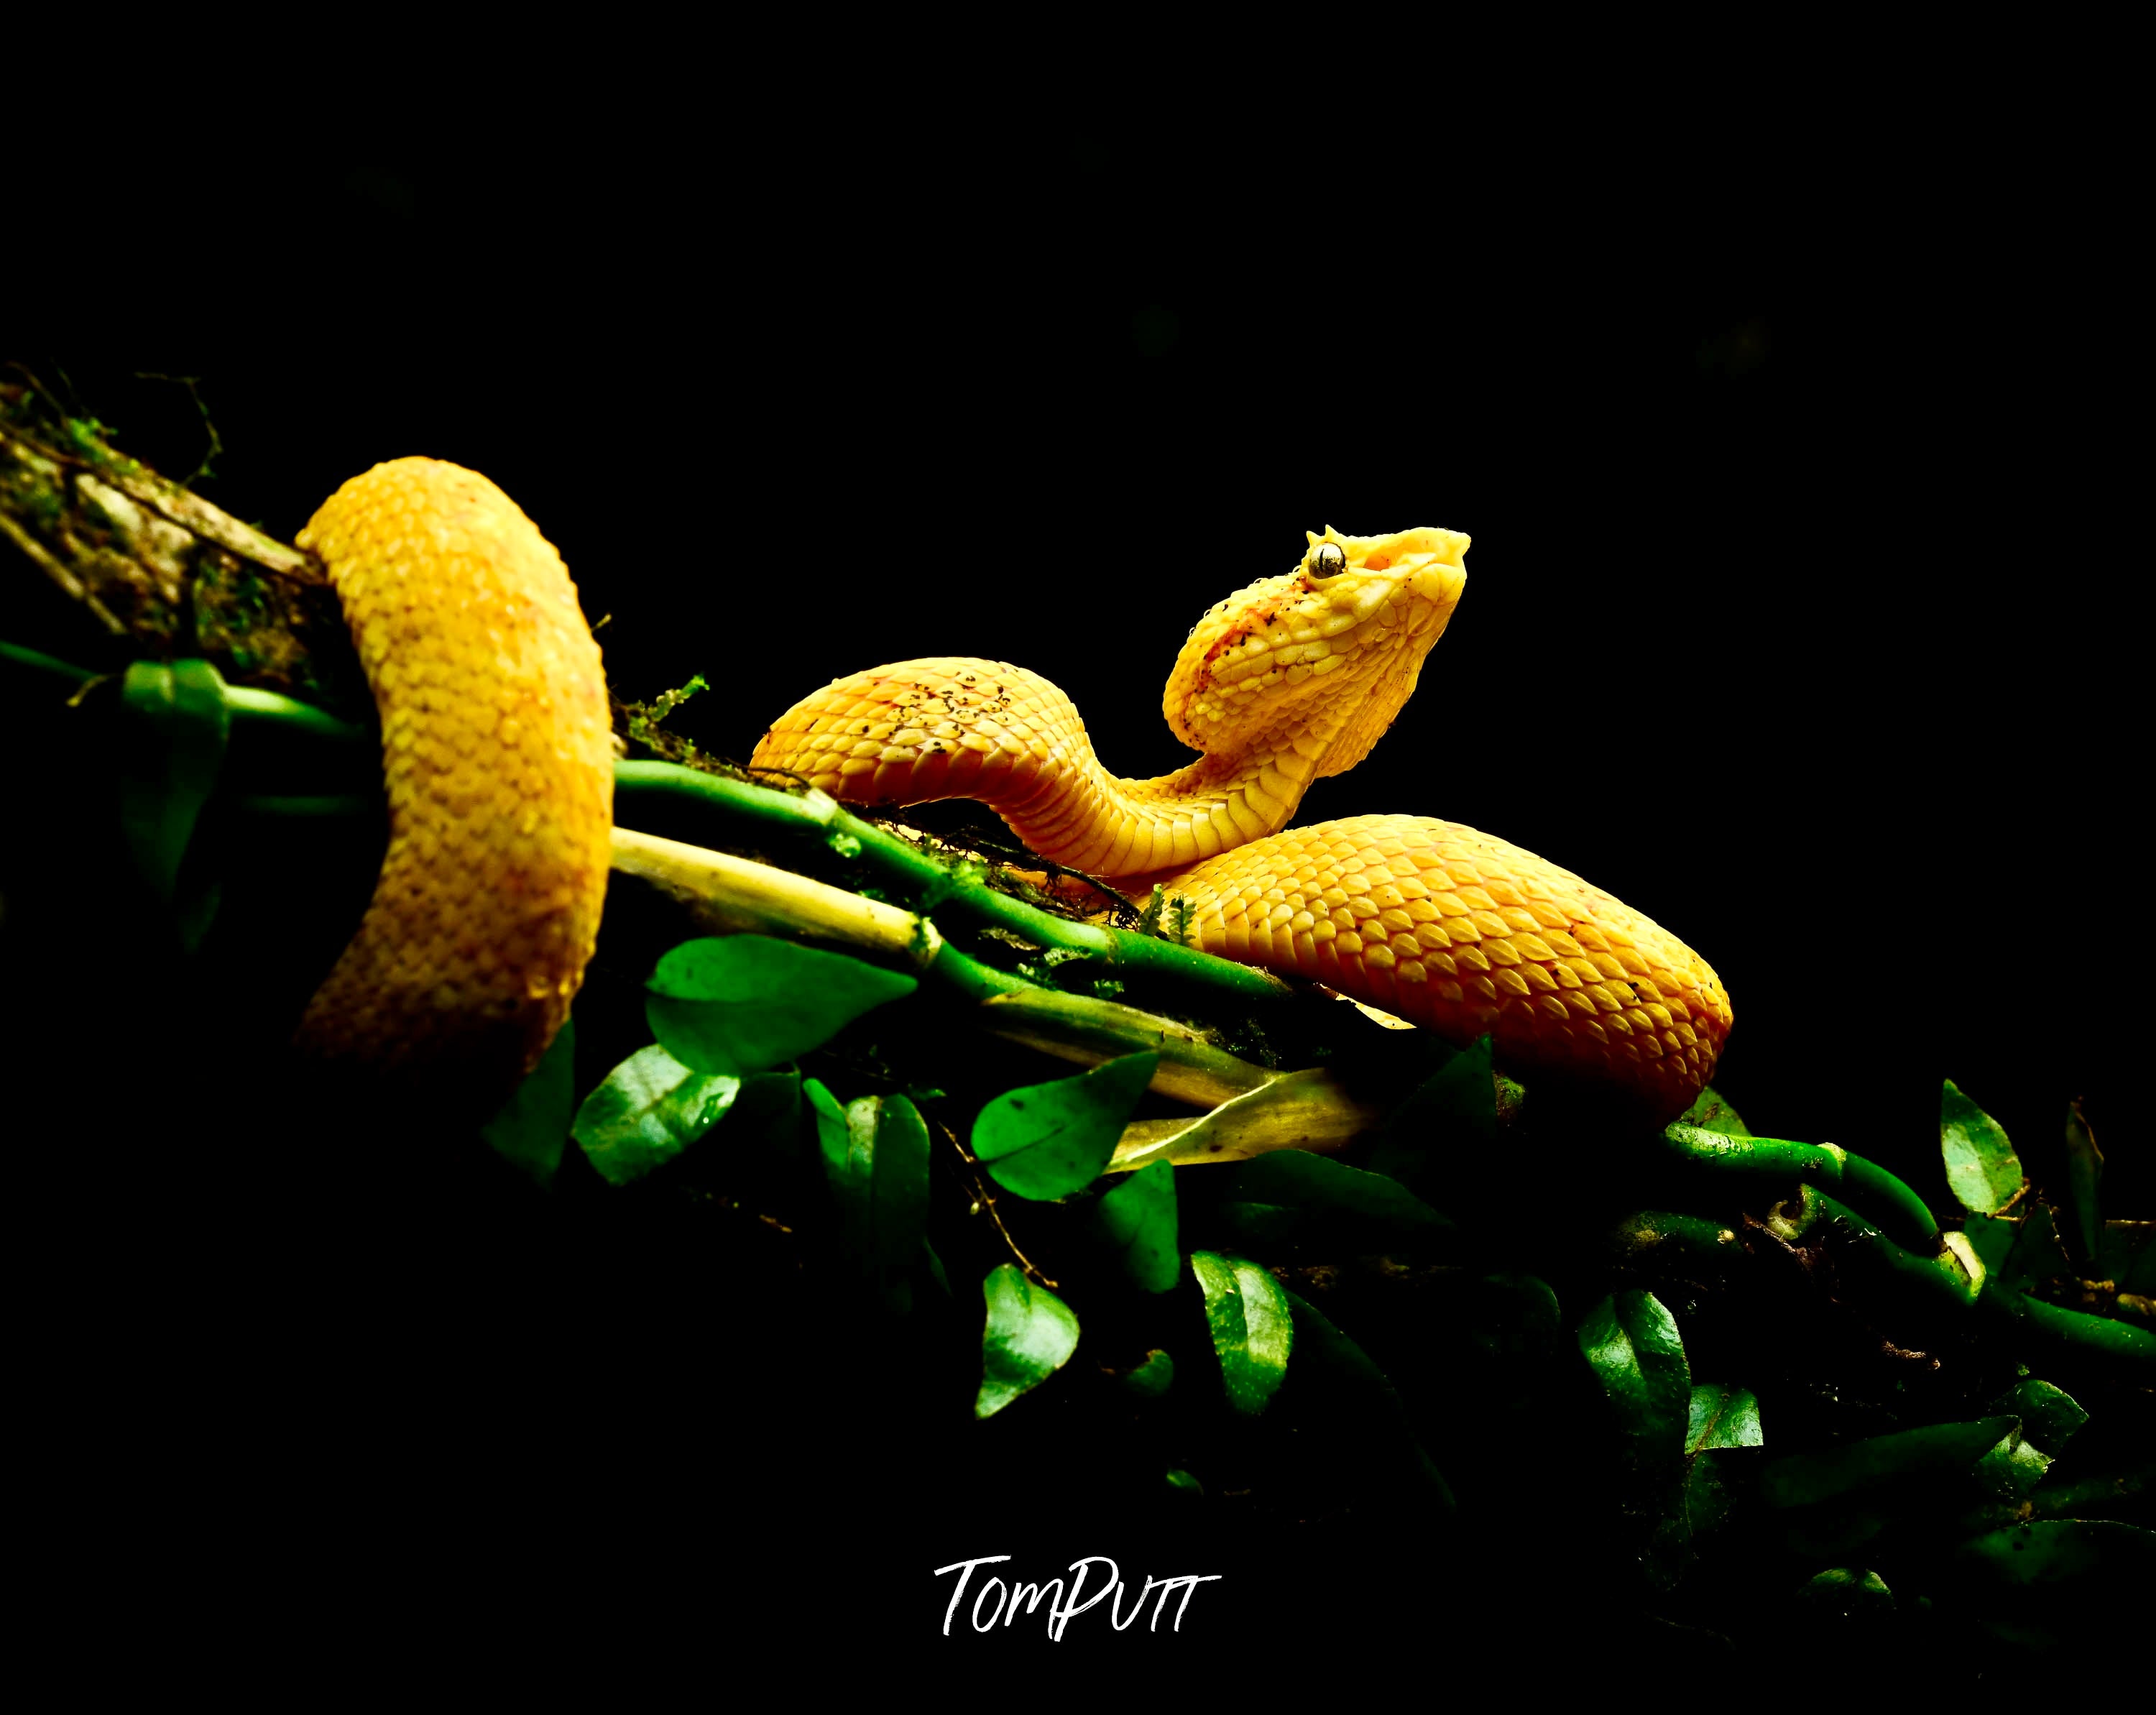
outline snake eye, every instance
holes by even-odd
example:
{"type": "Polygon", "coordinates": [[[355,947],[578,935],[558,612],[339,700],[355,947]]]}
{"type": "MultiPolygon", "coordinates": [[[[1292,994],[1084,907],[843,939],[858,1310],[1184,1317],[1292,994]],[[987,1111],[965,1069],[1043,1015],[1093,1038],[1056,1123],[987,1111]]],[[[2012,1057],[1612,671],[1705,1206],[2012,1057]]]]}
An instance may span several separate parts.
{"type": "Polygon", "coordinates": [[[1318,546],[1311,557],[1309,564],[1309,573],[1312,579],[1321,581],[1337,576],[1347,568],[1347,562],[1344,552],[1337,543],[1326,542],[1318,546]]]}

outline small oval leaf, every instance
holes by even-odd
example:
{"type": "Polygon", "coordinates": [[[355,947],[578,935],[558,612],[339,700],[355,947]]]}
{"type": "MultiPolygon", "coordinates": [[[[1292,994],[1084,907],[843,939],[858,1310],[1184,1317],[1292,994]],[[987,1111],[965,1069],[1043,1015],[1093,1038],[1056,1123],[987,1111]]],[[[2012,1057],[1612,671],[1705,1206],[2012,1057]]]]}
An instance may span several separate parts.
{"type": "Polygon", "coordinates": [[[1492,1071],[1491,1038],[1485,1036],[1453,1056],[1417,1089],[1386,1122],[1369,1158],[1370,1169],[1411,1186],[1419,1183],[1433,1160],[1441,1156],[1481,1158],[1495,1148],[1497,1133],[1496,1086],[1492,1071]]]}
{"type": "Polygon", "coordinates": [[[1676,1461],[1683,1451],[1692,1392],[1687,1362],[1674,1317],[1654,1295],[1641,1289],[1630,1289],[1603,1300],[1580,1326],[1578,1346],[1612,1406],[1632,1457],[1640,1464],[1676,1461]]]}
{"type": "Polygon", "coordinates": [[[202,813],[217,783],[228,748],[231,722],[223,680],[211,662],[193,658],[167,664],[138,661],[129,665],[120,701],[126,722],[119,785],[121,833],[138,870],[161,904],[170,906],[183,945],[190,951],[200,943],[217,907],[217,889],[213,881],[181,897],[181,870],[202,813]]]}
{"type": "Polygon", "coordinates": [[[667,952],[646,983],[646,1014],[654,1035],[676,1060],[698,1071],[737,1076],[783,1065],[821,1045],[846,1025],[875,1007],[913,994],[917,980],[844,956],[760,935],[693,939],[667,952]]]}
{"type": "Polygon", "coordinates": [[[618,1065],[579,1108],[571,1131],[596,1170],[613,1185],[627,1184],[672,1158],[706,1132],[726,1112],[741,1086],[738,1078],[700,1074],[674,1059],[663,1046],[653,1044],[618,1065]]]}
{"type": "Polygon", "coordinates": [[[537,1066],[526,1076],[501,1109],[480,1127],[490,1147],[530,1174],[542,1186],[550,1184],[557,1170],[575,1117],[573,1063],[574,1019],[566,1019],[537,1066]]]}
{"type": "Polygon", "coordinates": [[[1456,1233],[1455,1224],[1390,1176],[1351,1167],[1336,1160],[1297,1150],[1281,1150],[1238,1164],[1228,1169],[1223,1195],[1227,1202],[1297,1211],[1316,1217],[1372,1228],[1393,1239],[1436,1239],[1456,1233]]]}
{"type": "Polygon", "coordinates": [[[1152,1081],[1159,1057],[1148,1050],[1111,1060],[1079,1076],[1011,1090],[985,1104],[972,1128],[972,1149],[999,1184],[1021,1197],[1051,1201],[1082,1189],[1100,1177],[1121,1136],[1122,1127],[1152,1081]]]}
{"type": "Polygon", "coordinates": [[[1835,1568],[1817,1574],[1794,1594],[1796,1603],[1815,1614],[1824,1612],[1849,1617],[1892,1610],[1895,1605],[1890,1589],[1876,1572],[1858,1568],[1835,1568]]]}
{"type": "Polygon", "coordinates": [[[912,1102],[902,1094],[859,1098],[841,1110],[822,1083],[811,1078],[803,1086],[816,1115],[819,1140],[829,1182],[839,1208],[842,1247],[868,1269],[901,1268],[918,1257],[925,1236],[929,1195],[929,1137],[925,1122],[912,1102]]]}
{"type": "Polygon", "coordinates": [[[1447,1514],[1457,1507],[1449,1485],[1422,1445],[1396,1388],[1361,1347],[1307,1301],[1291,1291],[1286,1294],[1301,1343],[1297,1386],[1317,1383],[1304,1396],[1306,1402],[1323,1401],[1312,1427],[1345,1460],[1353,1461],[1353,1479],[1383,1488],[1390,1503],[1433,1507],[1447,1514]]]}
{"type": "Polygon", "coordinates": [[[1768,1506],[1777,1508],[1805,1505],[1876,1489],[1919,1476],[1936,1476],[1969,1471],[2017,1425],[2015,1416],[2001,1415],[1975,1420],[1931,1425],[1875,1436],[1820,1452],[1789,1455],[1768,1465],[1761,1473],[1759,1493],[1768,1506]]]}
{"type": "Polygon", "coordinates": [[[1993,1412],[2010,1412],[2022,1418],[2023,1434],[2051,1459],[2058,1457],[2069,1439],[2089,1421],[2089,1413],[2063,1390],[2032,1376],[2024,1379],[1990,1404],[1993,1412]]]}
{"type": "Polygon", "coordinates": [[[2156,1583],[2156,1532],[2123,1522],[2063,1518],[2020,1524],[1985,1534],[1963,1544],[1956,1556],[1961,1565],[2010,1589],[2088,1580],[2107,1585],[2114,1592],[2145,1591],[2156,1583]]]}
{"type": "Polygon", "coordinates": [[[2104,1162],[2077,1100],[2069,1105],[2065,1130],[2068,1169],[2068,1204],[2072,1214],[2072,1233],[2078,1245],[2078,1255],[2092,1268],[2099,1254],[2102,1228],[2100,1189],[2104,1162]]]}
{"type": "Polygon", "coordinates": [[[1284,1379],[1293,1342],[1293,1322],[1287,1297],[1276,1279],[1260,1266],[1246,1259],[1201,1250],[1191,1252],[1191,1264],[1203,1293],[1209,1326],[1229,1404],[1242,1415],[1261,1414],[1284,1379]]]}
{"type": "Polygon", "coordinates": [[[1157,1398],[1165,1394],[1173,1383],[1175,1368],[1171,1354],[1163,1349],[1155,1348],[1148,1352],[1145,1359],[1122,1377],[1122,1384],[1132,1394],[1145,1399],[1157,1398]]]}
{"type": "Polygon", "coordinates": [[[1953,1195],[1970,1213],[1996,1214],[2021,1190],[2023,1168],[2002,1127],[1948,1080],[1943,1082],[1941,1107],[1941,1142],[1947,1179],[1953,1195]]]}
{"type": "Polygon", "coordinates": [[[1075,1350],[1081,1332],[1075,1316],[1050,1290],[1029,1283],[1019,1268],[1007,1263],[992,1271],[983,1281],[988,1314],[983,1335],[983,1376],[973,1410],[977,1420],[992,1416],[1062,1367],[1075,1350]]]}
{"type": "Polygon", "coordinates": [[[1096,1227],[1103,1243],[1120,1255],[1123,1275],[1140,1289],[1150,1292],[1167,1291],[1175,1286],[1180,1273],[1178,1245],[1178,1210],[1173,1168],[1161,1161],[1126,1178],[1101,1198],[1096,1208],[1096,1227]]]}
{"type": "Polygon", "coordinates": [[[1730,1137],[1748,1137],[1753,1135],[1732,1107],[1711,1086],[1703,1088],[1691,1107],[1679,1118],[1678,1122],[1730,1137]]]}
{"type": "Polygon", "coordinates": [[[1698,1384],[1692,1388],[1684,1450],[1687,1456],[1707,1451],[1756,1446],[1764,1444],[1758,1399],[1749,1389],[1719,1384],[1698,1384]]]}

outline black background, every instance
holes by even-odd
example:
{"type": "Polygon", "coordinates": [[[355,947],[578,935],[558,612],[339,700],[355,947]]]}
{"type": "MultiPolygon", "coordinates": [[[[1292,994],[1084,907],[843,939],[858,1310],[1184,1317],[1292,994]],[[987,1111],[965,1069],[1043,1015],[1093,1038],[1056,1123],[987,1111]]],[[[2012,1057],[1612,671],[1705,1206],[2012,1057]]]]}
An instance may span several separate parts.
{"type": "Polygon", "coordinates": [[[1363,767],[1312,792],[1302,819],[1386,809],[1466,821],[1573,868],[1686,937],[1728,983],[1738,1022],[1716,1083],[1759,1132],[1844,1142],[1903,1173],[1937,1204],[1938,1086],[1949,1076],[2005,1123],[2035,1173],[2056,1187],[2065,1102],[2081,1096],[2110,1158],[2113,1214],[2149,1214],[2156,1184],[2133,1112],[2145,1025],[2138,877],[2126,855],[2142,747],[2112,352],[2130,287],[2103,198],[2070,135],[2039,158],[1999,142],[1975,116],[1830,146],[1805,126],[1703,116],[1656,137],[1544,136],[1523,121],[1333,127],[1283,112],[1199,125],[1109,106],[964,126],[870,125],[829,146],[769,126],[657,128],[619,150],[547,141],[543,126],[455,144],[413,104],[326,146],[258,145],[218,170],[218,244],[162,249],[147,218],[103,272],[7,327],[8,342],[156,466],[184,476],[203,446],[188,393],[137,372],[193,376],[226,447],[203,492],[287,540],[339,482],[382,459],[426,453],[491,475],[564,551],[624,697],[709,678],[676,725],[737,758],[788,703],[838,673],[921,653],[976,653],[1034,666],[1074,695],[1110,768],[1147,775],[1184,760],[1158,716],[1159,688],[1188,624],[1219,595],[1294,562],[1307,528],[1373,533],[1432,522],[1472,534],[1468,593],[1401,720],[1363,767]]]}

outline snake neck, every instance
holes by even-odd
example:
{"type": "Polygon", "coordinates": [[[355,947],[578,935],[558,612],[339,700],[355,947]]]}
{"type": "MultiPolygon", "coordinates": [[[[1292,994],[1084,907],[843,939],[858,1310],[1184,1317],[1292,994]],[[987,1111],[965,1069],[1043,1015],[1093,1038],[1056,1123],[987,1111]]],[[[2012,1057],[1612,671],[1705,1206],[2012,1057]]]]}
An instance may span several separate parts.
{"type": "Polygon", "coordinates": [[[1077,710],[1065,694],[1040,675],[1006,664],[963,658],[934,658],[888,665],[834,682],[782,716],[756,748],[751,765],[793,772],[849,804],[898,805],[962,797],[990,806],[1032,851],[1055,863],[1105,877],[1137,875],[1186,865],[1282,829],[1292,817],[1348,716],[1323,719],[1262,750],[1227,756],[1205,755],[1184,768],[1147,780],[1118,778],[1101,766],[1077,710]]]}
{"type": "Polygon", "coordinates": [[[1314,777],[1322,747],[1306,756],[1291,748],[1279,754],[1223,761],[1209,757],[1169,774],[1142,780],[1114,776],[1101,766],[1089,744],[1060,766],[1044,767],[1031,790],[1008,797],[983,797],[1034,853],[1070,868],[1113,878],[1182,867],[1278,831],[1286,825],[1314,777]]]}

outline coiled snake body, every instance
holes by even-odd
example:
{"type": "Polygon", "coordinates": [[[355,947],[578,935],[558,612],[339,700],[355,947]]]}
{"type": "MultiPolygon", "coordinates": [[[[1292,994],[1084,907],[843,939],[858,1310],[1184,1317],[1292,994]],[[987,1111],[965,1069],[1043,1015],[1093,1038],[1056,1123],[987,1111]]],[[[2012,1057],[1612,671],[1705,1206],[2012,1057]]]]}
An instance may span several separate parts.
{"type": "Polygon", "coordinates": [[[297,537],[325,562],[372,692],[382,725],[391,834],[382,870],[358,933],[306,1009],[296,1039],[300,1050],[392,1076],[424,1076],[439,1065],[474,1086],[499,1090],[534,1065],[566,1018],[595,944],[609,870],[613,790],[610,715],[600,656],[560,556],[511,501],[483,475],[438,460],[408,457],[382,465],[342,485],[297,537]]]}
{"type": "Polygon", "coordinates": [[[1070,700],[1040,675],[1001,662],[937,657],[874,669],[836,680],[782,716],[756,748],[752,765],[788,770],[852,804],[899,804],[960,796],[987,803],[1035,853],[1145,898],[1156,883],[1193,907],[1192,942],[1204,951],[1321,982],[1461,1045],[1488,1033],[1498,1064],[1522,1076],[1613,1091],[1661,1121],[1682,1112],[1707,1081],[1732,1023],[1727,995],[1708,964],[1671,934],[1574,875],[1490,834],[1426,816],[1369,815],[1286,828],[1308,785],[1362,762],[1404,704],[1464,588],[1466,537],[1433,528],[1363,539],[1327,530],[1291,573],[1260,581],[1214,607],[1192,631],[1168,684],[1163,710],[1178,737],[1204,754],[1188,768],[1151,780],[1121,780],[1101,768],[1070,700]]]}
{"type": "MultiPolygon", "coordinates": [[[[988,804],[1037,854],[1145,897],[1157,881],[1193,907],[1192,941],[1204,951],[1318,981],[1463,1045],[1489,1033],[1499,1065],[1527,1077],[1587,1082],[1666,1118],[1683,1111],[1709,1077],[1732,1020],[1726,994],[1705,961],[1654,923],[1569,873],[1490,835],[1424,816],[1373,815],[1287,828],[1307,786],[1363,760],[1403,705],[1464,588],[1466,537],[1427,528],[1374,538],[1312,535],[1302,562],[1216,605],[1192,632],[1168,685],[1163,712],[1200,760],[1155,780],[1122,780],[1101,768],[1070,700],[1035,673],[995,661],[935,657],[837,679],[782,716],[754,750],[754,765],[790,771],[855,804],[899,804],[963,796],[988,804]]],[[[394,1074],[449,1062],[501,1079],[534,1065],[566,1016],[595,942],[609,864],[612,785],[608,707],[599,655],[560,557],[501,490],[475,473],[428,459],[385,463],[339,489],[298,538],[321,557],[337,591],[381,715],[391,822],[389,851],[361,931],[305,1011],[300,1047],[394,1074]]]]}

